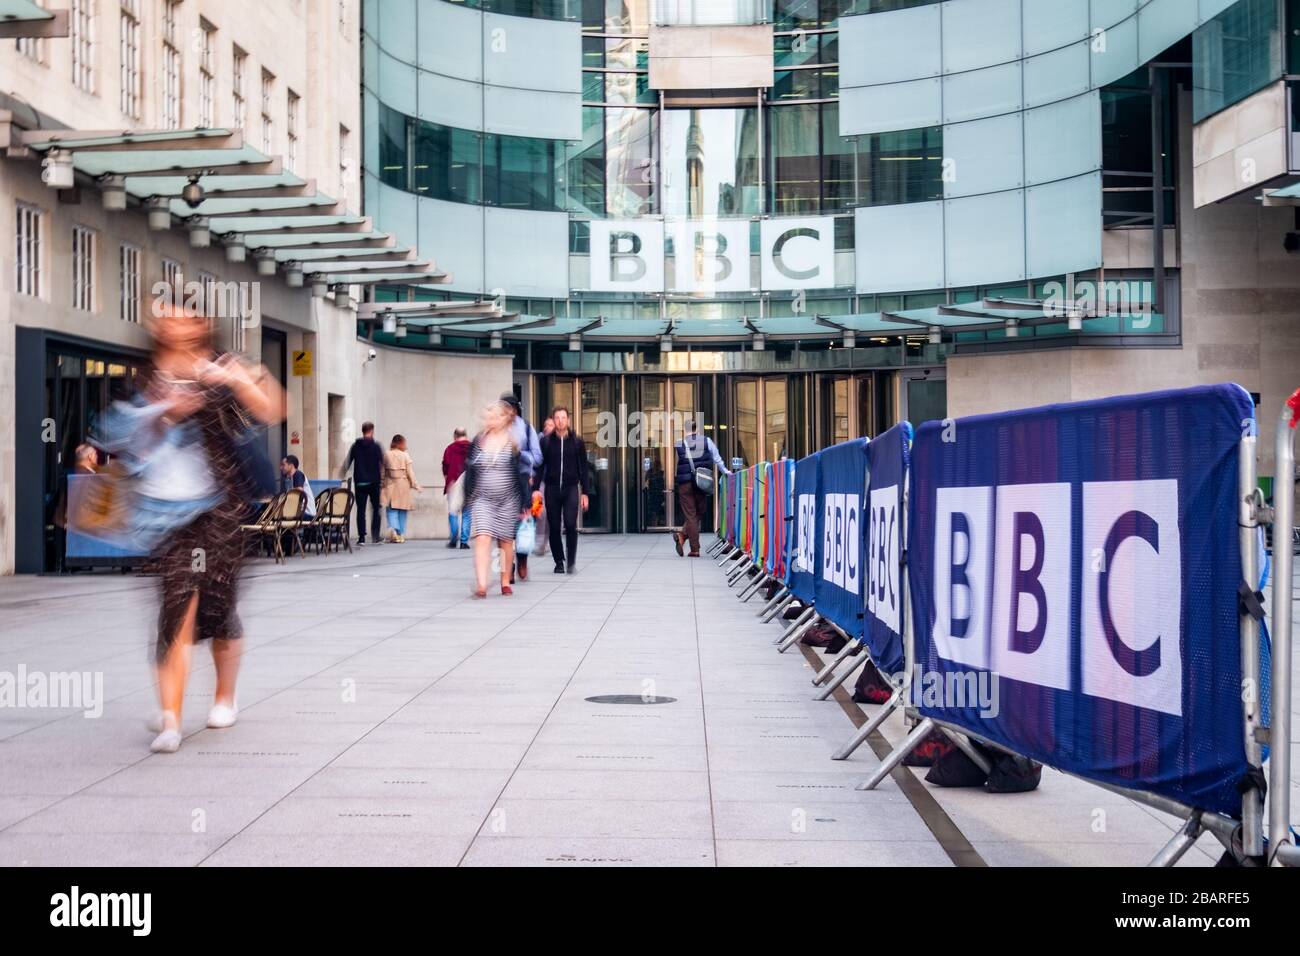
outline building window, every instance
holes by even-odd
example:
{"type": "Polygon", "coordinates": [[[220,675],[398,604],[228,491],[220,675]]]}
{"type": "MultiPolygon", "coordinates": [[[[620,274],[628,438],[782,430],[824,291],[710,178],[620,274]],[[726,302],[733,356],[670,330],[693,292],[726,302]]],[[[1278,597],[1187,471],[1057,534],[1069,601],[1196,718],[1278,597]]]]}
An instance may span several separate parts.
{"type": "Polygon", "coordinates": [[[200,126],[204,128],[216,127],[216,101],[214,55],[214,45],[216,28],[206,20],[200,20],[200,88],[199,92],[200,126]]]}
{"type": "Polygon", "coordinates": [[[43,215],[39,209],[24,203],[18,203],[16,209],[16,291],[21,295],[42,296],[42,237],[43,215]]]}
{"type": "Polygon", "coordinates": [[[94,0],[72,0],[70,15],[70,32],[73,82],[77,88],[90,93],[95,92],[94,80],[95,28],[94,0]]]}
{"type": "Polygon", "coordinates": [[[298,118],[300,106],[300,97],[289,89],[287,96],[286,129],[287,144],[286,149],[286,156],[287,170],[292,173],[296,172],[298,163],[298,118]]]}
{"type": "Polygon", "coordinates": [[[247,64],[247,54],[236,45],[233,54],[232,94],[232,106],[233,110],[232,121],[234,128],[242,131],[246,124],[245,79],[247,64]]]}
{"type": "Polygon", "coordinates": [[[272,109],[272,101],[275,78],[273,74],[263,68],[261,75],[261,110],[262,132],[262,151],[268,155],[272,155],[274,144],[274,131],[272,109]]]}
{"type": "Polygon", "coordinates": [[[120,18],[119,43],[120,65],[120,111],[127,116],[138,119],[140,113],[141,83],[140,45],[140,25],[138,7],[139,0],[122,0],[120,18]]]}
{"type": "Polygon", "coordinates": [[[125,243],[120,246],[119,261],[119,317],[123,322],[140,323],[141,287],[141,248],[125,243]]]}
{"type": "Polygon", "coordinates": [[[177,22],[181,0],[165,0],[163,14],[163,95],[162,99],[163,125],[165,129],[179,129],[181,125],[181,60],[177,36],[177,22]]]}
{"type": "MultiPolygon", "coordinates": [[[[38,37],[20,37],[15,40],[15,47],[21,55],[37,63],[45,65],[46,61],[45,39],[38,37]]],[[[35,0],[37,6],[45,8],[47,0],[35,0]]]]}
{"type": "Polygon", "coordinates": [[[172,296],[172,301],[178,304],[183,303],[184,299],[182,289],[183,274],[181,262],[165,257],[162,261],[162,272],[163,280],[168,286],[170,291],[164,294],[172,296]]]}
{"type": "Polygon", "coordinates": [[[72,236],[73,298],[73,308],[84,311],[95,311],[96,259],[96,235],[94,231],[82,226],[74,226],[72,236]]]}
{"type": "Polygon", "coordinates": [[[1283,76],[1283,28],[1279,0],[1240,0],[1196,29],[1192,35],[1193,121],[1197,122],[1244,99],[1283,76]]]}
{"type": "Polygon", "coordinates": [[[339,138],[338,153],[340,201],[346,209],[349,201],[350,182],[352,175],[352,161],[350,155],[350,132],[346,126],[340,125],[339,130],[339,138]]]}

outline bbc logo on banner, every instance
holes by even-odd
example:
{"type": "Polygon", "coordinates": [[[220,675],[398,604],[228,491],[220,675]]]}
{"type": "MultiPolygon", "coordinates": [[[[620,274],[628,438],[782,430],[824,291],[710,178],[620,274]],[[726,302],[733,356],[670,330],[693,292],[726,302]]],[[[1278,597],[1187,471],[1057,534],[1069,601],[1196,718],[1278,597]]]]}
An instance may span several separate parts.
{"type": "Polygon", "coordinates": [[[1182,582],[1177,480],[1082,482],[1082,537],[1077,555],[1071,555],[1072,491],[1071,483],[941,488],[936,490],[935,603],[934,643],[939,656],[954,663],[994,671],[1009,679],[1126,703],[1142,701],[1142,706],[1174,715],[1182,715],[1182,582]],[[1072,558],[1082,575],[1080,669],[1082,687],[1071,687],[1071,610],[1072,558]]]}
{"type": "Polygon", "coordinates": [[[870,494],[870,527],[868,565],[868,612],[895,633],[900,633],[900,588],[899,571],[900,559],[899,502],[898,485],[873,490],[870,494]]]}
{"type": "Polygon", "coordinates": [[[802,494],[797,497],[797,532],[796,549],[794,557],[794,570],[806,573],[814,573],[813,559],[815,554],[816,495],[802,494]]]}
{"type": "Polygon", "coordinates": [[[854,595],[860,594],[859,528],[861,500],[858,494],[826,494],[824,498],[824,510],[822,579],[854,595]]]}

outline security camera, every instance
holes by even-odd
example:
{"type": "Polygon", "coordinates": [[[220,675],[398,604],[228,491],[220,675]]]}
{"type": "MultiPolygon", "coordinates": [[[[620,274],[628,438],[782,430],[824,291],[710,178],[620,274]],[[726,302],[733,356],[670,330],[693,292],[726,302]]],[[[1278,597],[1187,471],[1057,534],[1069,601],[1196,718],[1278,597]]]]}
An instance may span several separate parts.
{"type": "Polygon", "coordinates": [[[377,356],[377,351],[373,347],[368,349],[367,361],[374,361],[377,356]]]}
{"type": "Polygon", "coordinates": [[[53,189],[71,189],[75,184],[75,173],[71,154],[64,150],[51,150],[42,162],[41,180],[49,187],[53,189]]]}
{"type": "Polygon", "coordinates": [[[181,194],[181,198],[186,204],[192,208],[196,208],[201,205],[205,198],[205,189],[199,184],[199,175],[191,175],[188,180],[187,184],[183,187],[181,194]]]}

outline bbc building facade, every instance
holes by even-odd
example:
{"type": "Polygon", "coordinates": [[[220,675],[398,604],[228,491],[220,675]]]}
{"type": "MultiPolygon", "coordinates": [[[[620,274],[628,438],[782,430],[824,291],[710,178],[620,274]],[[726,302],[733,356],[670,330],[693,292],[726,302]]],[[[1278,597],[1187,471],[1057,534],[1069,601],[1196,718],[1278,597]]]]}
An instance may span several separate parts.
{"type": "Polygon", "coordinates": [[[1300,2],[1277,0],[387,0],[365,4],[362,24],[365,209],[451,276],[445,285],[378,289],[359,334],[408,349],[509,354],[516,388],[536,417],[552,404],[568,404],[591,435],[610,409],[645,418],[649,448],[599,447],[591,452],[599,482],[590,529],[647,530],[676,523],[670,448],[680,416],[698,414],[727,457],[748,463],[881,431],[903,417],[913,421],[1197,383],[1238,380],[1271,412],[1295,386],[1300,296],[1295,189],[1300,167],[1300,2]],[[421,303],[468,298],[500,299],[512,317],[499,323],[458,325],[421,315],[421,303]]]}

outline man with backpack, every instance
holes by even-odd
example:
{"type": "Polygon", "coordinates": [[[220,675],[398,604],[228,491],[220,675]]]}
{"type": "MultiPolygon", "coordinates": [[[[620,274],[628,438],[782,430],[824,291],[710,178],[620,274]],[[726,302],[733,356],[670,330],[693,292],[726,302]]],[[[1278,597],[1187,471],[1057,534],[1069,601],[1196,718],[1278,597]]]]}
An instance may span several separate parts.
{"type": "Polygon", "coordinates": [[[700,557],[699,535],[701,519],[708,505],[708,497],[713,491],[713,478],[710,472],[714,465],[725,475],[731,475],[713,441],[699,434],[698,422],[690,421],[686,423],[687,434],[676,446],[675,489],[685,520],[681,529],[672,534],[678,556],[684,555],[684,546],[689,541],[690,546],[689,557],[700,557]]]}

